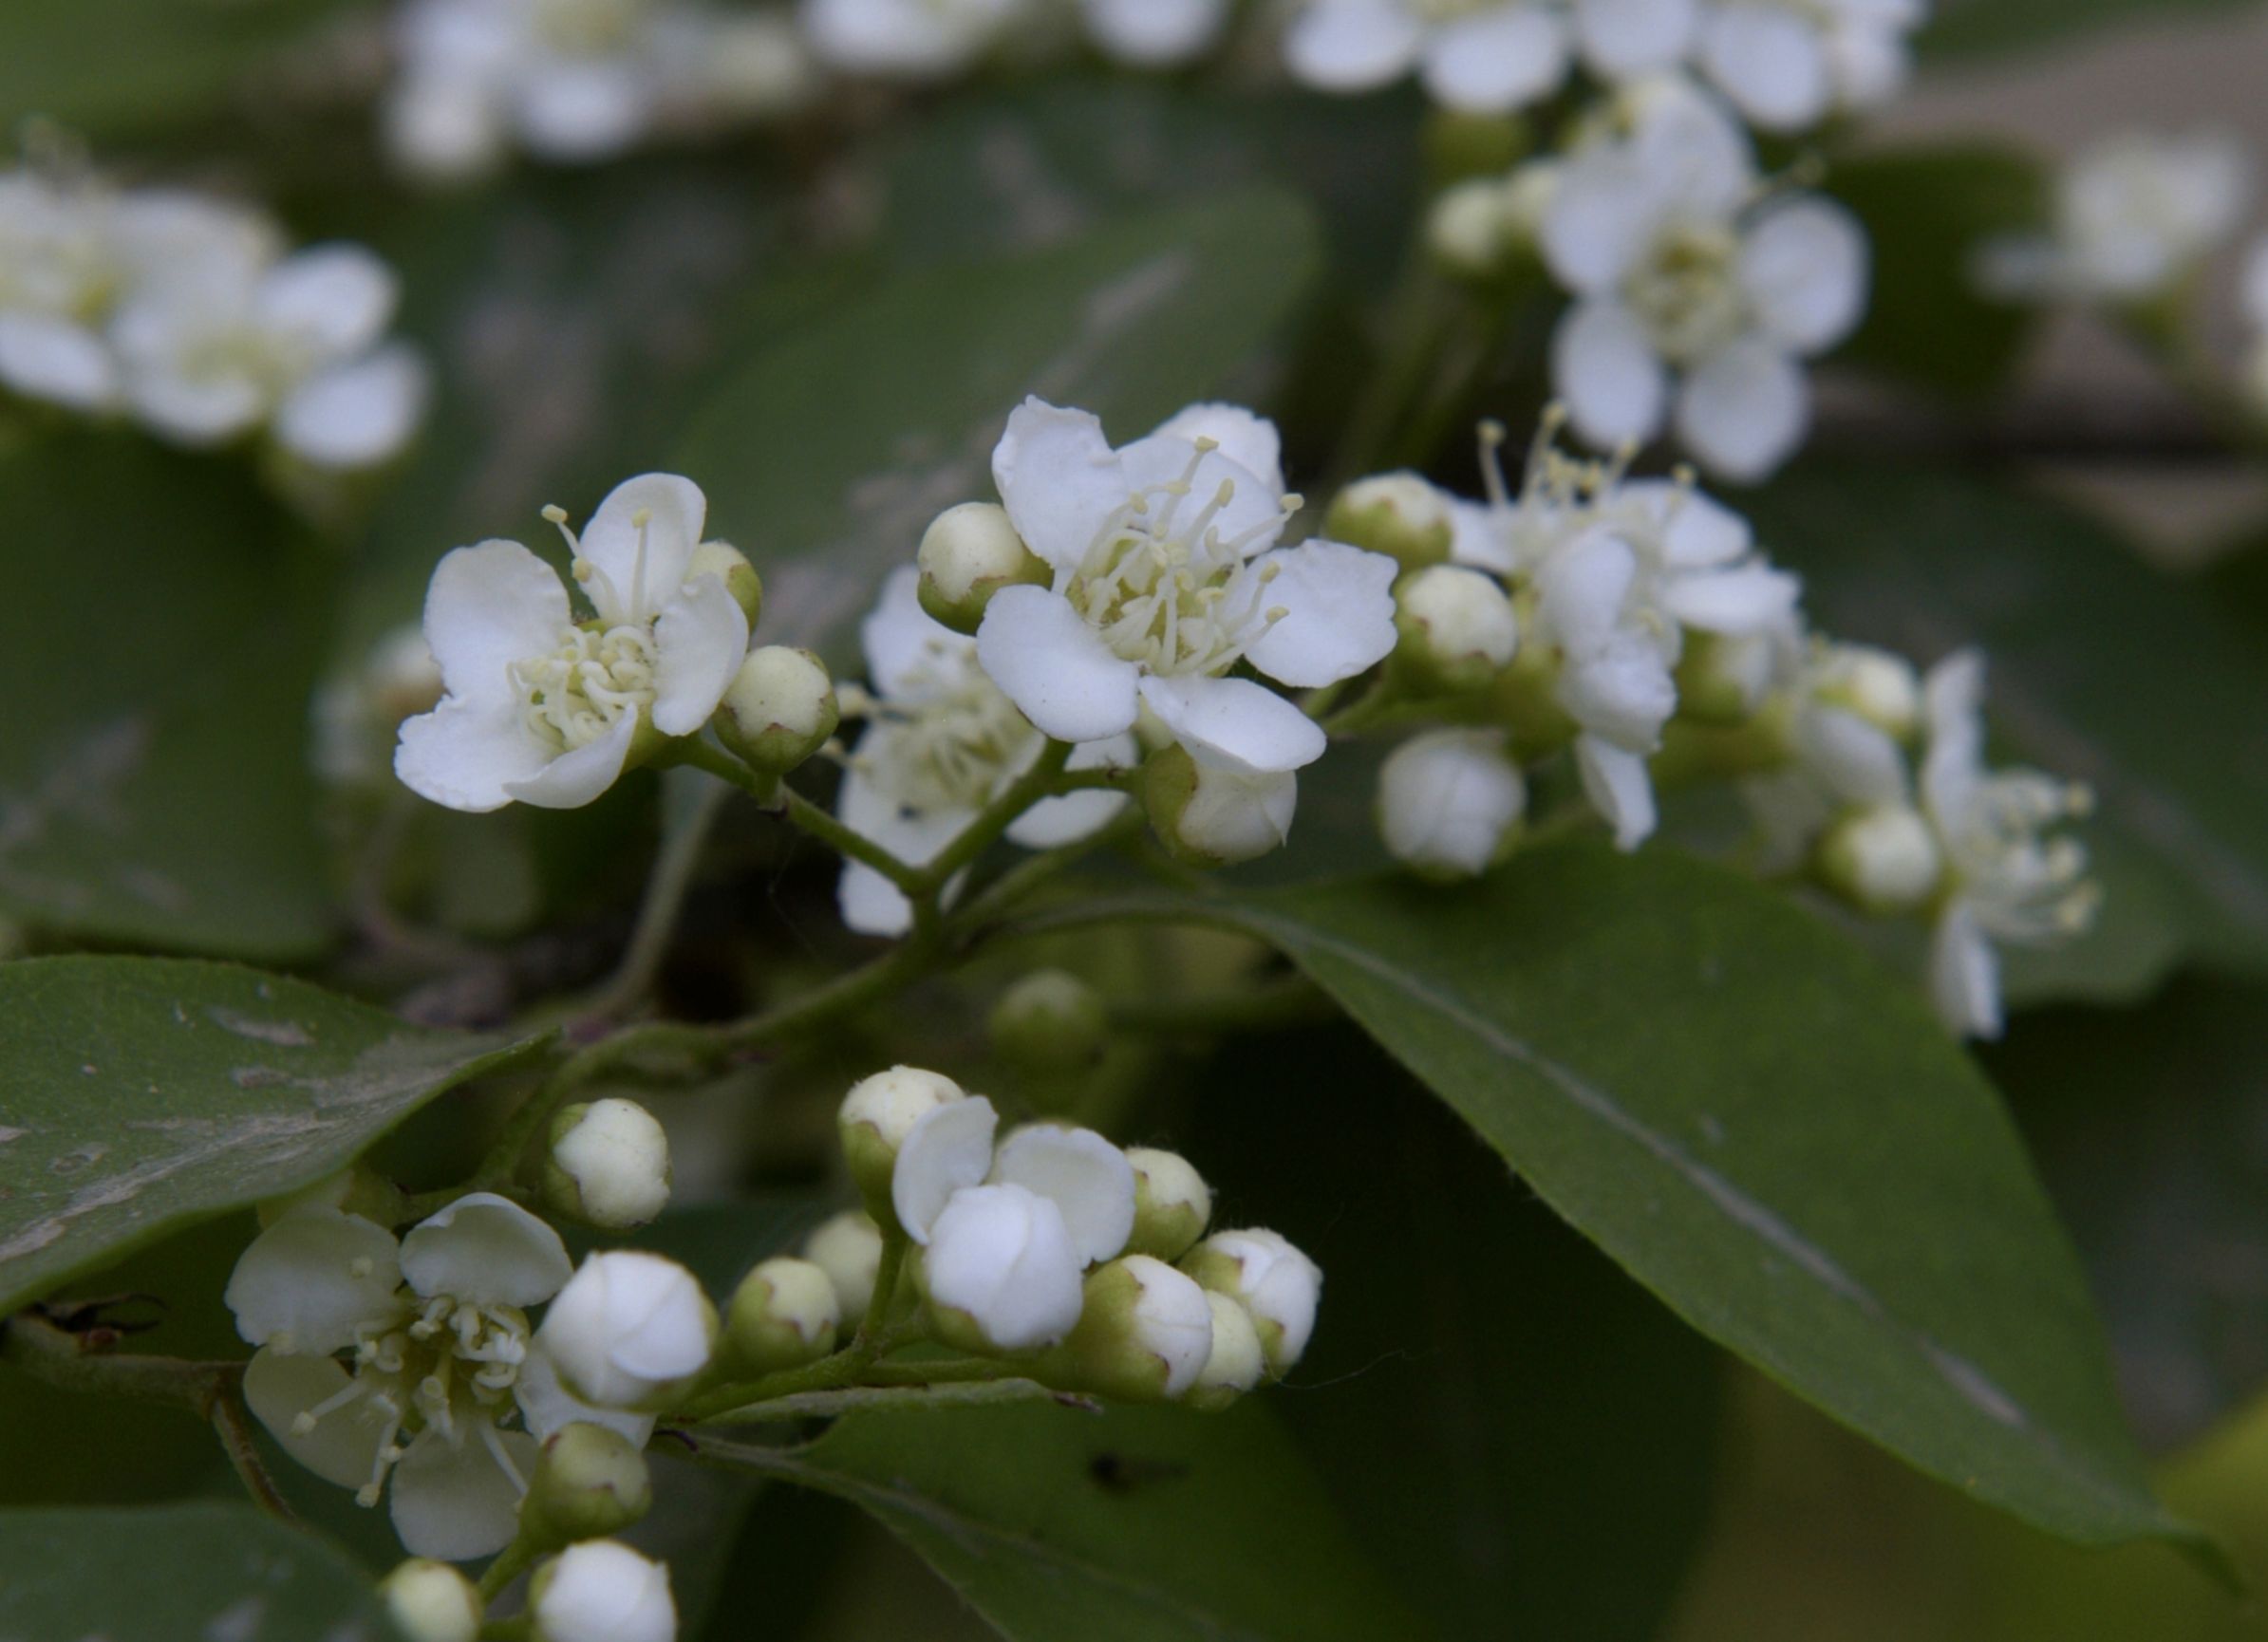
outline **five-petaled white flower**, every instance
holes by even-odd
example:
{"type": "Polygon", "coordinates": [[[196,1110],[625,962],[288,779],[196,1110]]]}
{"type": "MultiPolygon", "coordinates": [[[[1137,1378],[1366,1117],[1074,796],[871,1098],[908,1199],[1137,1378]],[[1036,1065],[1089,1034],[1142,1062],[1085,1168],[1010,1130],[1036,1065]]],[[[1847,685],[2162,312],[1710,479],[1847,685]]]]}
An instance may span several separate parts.
{"type": "Polygon", "coordinates": [[[373,1506],[391,1479],[391,1517],[404,1545],[414,1555],[459,1560],[489,1555],[510,1542],[539,1439],[574,1419],[618,1421],[570,1397],[532,1353],[526,1309],[549,1299],[571,1277],[570,1260],[556,1234],[540,1220],[498,1195],[475,1192],[450,1204],[400,1238],[366,1219],[316,1204],[285,1212],[246,1249],[232,1275],[225,1295],[243,1338],[260,1348],[246,1370],[243,1389],[249,1405],[293,1459],[373,1506]]]}
{"type": "MultiPolygon", "coordinates": [[[[988,677],[978,662],[976,642],[935,622],[920,607],[917,570],[903,566],[886,580],[882,599],[861,628],[872,692],[845,692],[847,710],[866,718],[870,725],[848,758],[836,806],[842,822],[912,867],[926,866],[1040,755],[1045,739],[988,677]]],[[[1040,801],[1009,826],[1007,837],[1025,848],[1044,849],[1086,836],[1108,823],[1127,800],[1116,793],[1088,790],[1040,801]]],[[[901,934],[911,924],[911,905],[889,879],[862,863],[845,863],[838,899],[845,923],[864,934],[901,934]]],[[[1070,768],[1131,767],[1138,756],[1132,737],[1122,734],[1079,745],[1069,757],[1070,768]]]]}
{"type": "Polygon", "coordinates": [[[552,569],[517,541],[493,540],[452,550],[437,568],[425,605],[423,631],[447,691],[437,709],[404,723],[394,768],[405,786],[444,806],[477,813],[519,801],[552,809],[590,803],[620,776],[643,730],[675,737],[697,733],[715,712],[748,646],[748,618],[719,575],[696,569],[706,502],[698,486],[679,476],[651,474],[627,480],[609,494],[578,539],[556,509],[547,511],[574,551],[572,572],[595,612],[591,620],[573,619],[567,590],[552,569]]]}
{"type": "Polygon", "coordinates": [[[1333,91],[1359,91],[1383,86],[1415,70],[1432,98],[1448,107],[1483,114],[1506,113],[1535,102],[1559,89],[1575,56],[1603,79],[1620,80],[1671,66],[1684,56],[1694,34],[1699,0],[1310,0],[1285,35],[1284,53],[1291,73],[1307,84],[1333,91]]]}
{"type": "Polygon", "coordinates": [[[1797,131],[1813,125],[1831,113],[1863,109],[1882,103],[1902,86],[1911,68],[1907,37],[1924,21],[1927,0],[1716,0],[1709,8],[1699,32],[1697,58],[1701,66],[1753,124],[1773,131],[1797,131]]]}
{"type": "Polygon", "coordinates": [[[1254,681],[1223,676],[1241,662],[1289,686],[1323,685],[1359,674],[1393,648],[1392,559],[1329,541],[1274,547],[1298,499],[1285,496],[1274,425],[1239,407],[1206,404],[1187,408],[1148,438],[1114,451],[1095,416],[1029,400],[1015,411],[994,454],[994,475],[1008,515],[1032,550],[1054,569],[1052,587],[1008,586],[991,598],[977,636],[982,666],[1038,728],[1059,740],[1089,741],[1128,734],[1145,705],[1195,757],[1258,774],[1281,774],[1310,764],[1325,751],[1323,732],[1293,702],[1254,681]]]}
{"type": "Polygon", "coordinates": [[[1549,270],[1576,297],[1552,338],[1552,378],[1581,437],[1601,448],[1651,440],[1673,416],[1679,439],[1706,468],[1726,478],[1753,482],[1776,470],[1800,444],[1810,416],[1803,361],[1846,338],[1864,312],[1869,255],[1864,232],[1848,212],[1826,199],[1786,193],[1764,197],[1746,136],[1710,98],[1683,82],[1650,84],[1630,97],[1630,130],[1594,140],[1566,159],[1542,224],[1541,246],[1549,270]]]}

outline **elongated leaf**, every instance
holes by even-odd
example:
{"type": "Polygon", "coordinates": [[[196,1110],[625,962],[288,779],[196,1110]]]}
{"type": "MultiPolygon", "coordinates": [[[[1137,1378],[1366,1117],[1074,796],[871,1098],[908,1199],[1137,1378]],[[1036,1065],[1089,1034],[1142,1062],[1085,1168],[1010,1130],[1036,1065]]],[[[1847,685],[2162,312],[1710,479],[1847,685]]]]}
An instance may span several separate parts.
{"type": "Polygon", "coordinates": [[[827,649],[836,661],[890,567],[909,561],[929,520],[950,504],[993,496],[988,457],[1008,414],[1027,392],[1097,412],[1117,438],[1134,438],[1209,390],[1254,351],[1293,302],[1314,261],[1314,231],[1302,206],[1281,194],[1245,194],[1123,221],[1059,247],[999,262],[928,270],[897,279],[747,362],[698,414],[674,463],[708,487],[711,521],[748,543],[767,581],[761,639],[827,649]]]}
{"type": "Polygon", "coordinates": [[[73,934],[249,957],[290,958],[317,949],[327,934],[328,907],[309,764],[309,706],[322,637],[328,569],[238,461],[167,453],[141,435],[84,433],[26,441],[0,454],[0,507],[12,521],[9,597],[0,603],[0,689],[12,706],[0,748],[0,911],[73,934]]]}
{"type": "Polygon", "coordinates": [[[2147,569],[2111,532],[2065,507],[1973,477],[1870,465],[1865,468],[1819,466],[1791,475],[1757,498],[1753,510],[1772,551],[1805,575],[1809,606],[1827,630],[1891,645],[1926,662],[1966,644],[1980,644],[1989,658],[1987,717],[2010,755],[2091,787],[2099,803],[2084,833],[2095,846],[2106,894],[2102,924],[2090,939],[2047,955],[2015,954],[2011,988],[2026,996],[2128,999],[2145,994],[2184,956],[2257,972],[2268,963],[2268,670],[2196,590],[2147,569]]]}
{"type": "Polygon", "coordinates": [[[1696,1327],[1922,1469],[2051,1531],[2089,1543],[2184,1532],[2151,1497],[2109,1386],[2103,1341],[2076,1264],[1995,1093],[1918,1001],[1861,952],[1767,888],[1662,849],[1621,858],[1601,848],[1546,849],[1481,883],[1442,891],[1394,879],[1178,901],[1158,908],[1241,929],[1280,948],[1500,1150],[1542,1198],[1696,1327]]]}
{"type": "Polygon", "coordinates": [[[843,1420],[806,1450],[758,1452],[763,1472],[851,1500],[898,1534],[1003,1633],[1022,1642],[1167,1642],[1167,1638],[1366,1640],[1403,1633],[1409,1617],[1400,1613],[1265,1408],[1250,1403],[1211,1418],[1176,1409],[1119,1409],[1099,1416],[1049,1407],[857,1415],[843,1420]]]}
{"type": "Polygon", "coordinates": [[[0,1636],[28,1642],[70,1642],[83,1637],[122,1642],[383,1642],[392,1635],[368,1577],[327,1542],[244,1505],[194,1502],[139,1509],[58,1509],[0,1512],[0,1636]]]}
{"type": "Polygon", "coordinates": [[[438,1092],[520,1056],[542,1041],[412,1029],[388,1014],[292,980],[224,965],[168,960],[58,957],[0,965],[0,1315],[172,1228],[313,1183],[343,1166],[387,1129],[438,1092]]]}

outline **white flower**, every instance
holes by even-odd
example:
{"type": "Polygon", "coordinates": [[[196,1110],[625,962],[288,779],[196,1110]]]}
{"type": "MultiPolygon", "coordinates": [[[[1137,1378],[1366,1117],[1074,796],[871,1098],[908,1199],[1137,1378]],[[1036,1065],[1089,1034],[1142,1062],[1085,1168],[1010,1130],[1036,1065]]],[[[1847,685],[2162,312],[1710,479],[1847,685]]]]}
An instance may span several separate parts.
{"type": "Polygon", "coordinates": [[[825,65],[847,73],[916,80],[943,78],[973,65],[1032,9],[1026,0],[801,0],[799,17],[814,52],[825,65]]]}
{"type": "Polygon", "coordinates": [[[2029,770],[1988,772],[1983,765],[1983,660],[1976,651],[1960,651],[1932,668],[1923,684],[1928,733],[1920,781],[1922,803],[1946,861],[1947,885],[1939,911],[1930,961],[1932,998],[1950,1029],[1965,1036],[1997,1036],[2002,1025],[1996,942],[2042,946],[2069,939],[2088,928],[2099,901],[2099,887],[2085,878],[2087,851],[2071,837],[2043,837],[2046,828],[2086,813],[2091,805],[2087,790],[2029,770]]]}
{"type": "Polygon", "coordinates": [[[1181,1264],[1203,1287],[1234,1297],[1249,1312],[1256,1325],[1270,1374],[1279,1377],[1298,1362],[1311,1337],[1320,1298],[1321,1273],[1311,1259],[1281,1235],[1262,1228],[1214,1234],[1200,1243],[1181,1264]]]}
{"type": "Polygon", "coordinates": [[[328,1481],[356,1488],[359,1503],[374,1505],[391,1474],[391,1517],[411,1554],[458,1560],[489,1555],[511,1540],[537,1441],[526,1431],[503,1428],[514,1416],[531,1344],[525,1309],[550,1298],[569,1278],[569,1259],[555,1233],[535,1217],[494,1193],[462,1197],[397,1240],[384,1227],[328,1207],[304,1205],[282,1216],[249,1246],[231,1276],[225,1297],[243,1337],[259,1348],[245,1373],[246,1402],[291,1455],[328,1481]],[[351,1351],[352,1374],[333,1356],[351,1351]]]}
{"type": "Polygon", "coordinates": [[[2020,299],[2060,297],[2092,301],[2138,302],[2163,294],[2237,232],[2250,199],[2251,182],[2245,152],[2231,140],[2216,136],[2164,137],[2135,130],[2108,136],[2078,154],[2057,177],[2053,226],[2049,234],[2009,234],[1980,246],[1976,270],[1979,283],[1995,294],[2020,299]]]}
{"type": "Polygon", "coordinates": [[[596,611],[594,622],[575,623],[565,586],[544,562],[518,542],[493,540],[451,551],[438,567],[428,594],[422,628],[447,687],[440,707],[404,724],[394,766],[403,784],[437,803],[478,813],[519,800],[550,809],[587,804],[609,788],[630,759],[634,740],[646,726],[670,737],[697,733],[715,712],[747,648],[748,619],[718,575],[688,573],[705,519],[705,499],[691,480],[658,473],[625,481],[605,499],[579,540],[559,524],[575,554],[572,572],[596,611]]]}
{"type": "Polygon", "coordinates": [[[1136,1183],[1134,1166],[1121,1149],[1095,1130],[1040,1122],[1017,1129],[998,1148],[988,1179],[1022,1185],[1057,1203],[1083,1264],[1110,1259],[1125,1248],[1135,1221],[1136,1183]]]}
{"type": "MultiPolygon", "coordinates": [[[[870,723],[848,760],[836,805],[842,822],[910,866],[924,866],[950,844],[990,801],[1023,774],[1044,750],[1045,737],[987,676],[979,661],[977,641],[950,631],[920,608],[918,570],[901,566],[886,582],[880,603],[861,627],[872,692],[842,692],[845,715],[865,717],[870,723]]],[[[1040,801],[1009,826],[1007,837],[1025,848],[1043,849],[1087,836],[1111,822],[1127,801],[1115,792],[1089,791],[1040,801]]],[[[861,933],[896,936],[911,925],[911,906],[895,886],[869,866],[846,863],[838,888],[844,923],[861,933]]],[[[1134,742],[1121,728],[1076,747],[1068,762],[1071,770],[1132,766],[1137,757],[1134,742]]]]}
{"type": "Polygon", "coordinates": [[[1786,193],[1763,198],[1746,138],[1704,95],[1667,82],[1635,103],[1635,125],[1626,135],[1591,141],[1566,160],[1541,231],[1545,260],[1574,298],[1550,345],[1553,380],[1582,438],[1601,448],[1647,442],[1672,419],[1681,442],[1706,468],[1734,480],[1754,481],[1776,470],[1801,443],[1810,414],[1803,360],[1843,341],[1864,313],[1869,256],[1864,231],[1846,210],[1820,197],[1786,193]]]}
{"type": "Polygon", "coordinates": [[[1081,742],[1129,733],[1145,704],[1192,755],[1210,755],[1253,774],[1286,774],[1321,756],[1324,735],[1294,703],[1253,681],[1222,676],[1240,662],[1295,688],[1325,684],[1359,674],[1393,648],[1392,559],[1324,540],[1284,550],[1273,547],[1297,501],[1284,494],[1274,425],[1236,406],[1192,405],[1139,442],[1113,451],[1095,417],[1029,399],[1014,412],[994,455],[994,476],[1008,513],[1030,549],[1056,570],[1053,587],[1009,586],[993,594],[978,634],[979,662],[1032,722],[1056,738],[1081,742]]]}
{"type": "Polygon", "coordinates": [[[392,749],[403,719],[435,707],[442,693],[442,679],[419,626],[414,622],[390,629],[380,637],[355,669],[330,678],[319,690],[312,703],[313,766],[326,780],[341,785],[365,786],[378,781],[387,773],[392,749]]]}
{"type": "Polygon", "coordinates": [[[1169,67],[1190,62],[1215,44],[1224,31],[1231,10],[1231,0],[1078,0],[1087,33],[1105,53],[1118,62],[1138,67],[1169,67]]]}
{"type": "Polygon", "coordinates": [[[1508,113],[1558,90],[1575,55],[1603,79],[1619,79],[1669,66],[1683,57],[1691,40],[1698,9],[1696,0],[1310,0],[1285,36],[1285,58],[1293,75],[1309,85],[1332,91],[1359,91],[1383,86],[1415,70],[1433,99],[1451,108],[1486,114],[1508,113]]]}
{"type": "Polygon", "coordinates": [[[1775,132],[1809,128],[1832,112],[1862,109],[1882,103],[1902,86],[1911,68],[1907,38],[1925,19],[1926,0],[1719,0],[1709,7],[1700,30],[1698,60],[1709,75],[1753,124],[1775,132]]]}
{"type": "Polygon", "coordinates": [[[1081,1261],[1056,1202],[1014,1184],[974,1185],[955,1192],[935,1219],[922,1260],[922,1278],[934,1325],[941,1334],[970,1349],[1020,1353],[1057,1344],[1077,1325],[1082,1309],[1081,1261]]]}
{"type": "Polygon", "coordinates": [[[0,384],[29,397],[88,411],[111,404],[118,391],[116,367],[99,327],[120,276],[115,249],[104,230],[106,203],[101,195],[23,169],[0,175],[0,384]]]}
{"type": "Polygon", "coordinates": [[[617,1250],[589,1255],[549,1307],[536,1340],[570,1391],[604,1408],[643,1410],[666,1402],[708,1366],[719,1332],[716,1310],[691,1274],[672,1260],[645,1252],[617,1250]]]}
{"type": "Polygon", "coordinates": [[[1380,830],[1388,849],[1396,859],[1426,871],[1451,877],[1472,876],[1487,870],[1525,812],[1526,783],[1509,754],[1502,731],[1455,729],[1432,730],[1403,742],[1380,768],[1378,808],[1380,830]]]}
{"type": "Polygon", "coordinates": [[[574,1543],[538,1570],[531,1585],[529,1606],[534,1642],[675,1642],[678,1619],[666,1565],[647,1558],[616,1540],[601,1539],[574,1543]]]}

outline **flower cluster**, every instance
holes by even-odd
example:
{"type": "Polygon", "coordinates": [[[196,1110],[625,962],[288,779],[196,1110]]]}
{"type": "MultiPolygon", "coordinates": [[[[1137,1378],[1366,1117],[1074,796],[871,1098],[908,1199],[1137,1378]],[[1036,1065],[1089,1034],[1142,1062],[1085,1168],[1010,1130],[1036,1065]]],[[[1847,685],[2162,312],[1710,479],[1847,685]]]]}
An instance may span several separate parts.
{"type": "Polygon", "coordinates": [[[0,390],[88,415],[128,415],[171,443],[212,448],[260,435],[284,457],[319,471],[372,468],[398,455],[415,431],[426,397],[427,370],[413,350],[384,338],[398,298],[394,273],[366,248],[338,242],[290,252],[279,227],[260,212],[183,190],[115,188],[62,155],[0,173],[0,390]]]}

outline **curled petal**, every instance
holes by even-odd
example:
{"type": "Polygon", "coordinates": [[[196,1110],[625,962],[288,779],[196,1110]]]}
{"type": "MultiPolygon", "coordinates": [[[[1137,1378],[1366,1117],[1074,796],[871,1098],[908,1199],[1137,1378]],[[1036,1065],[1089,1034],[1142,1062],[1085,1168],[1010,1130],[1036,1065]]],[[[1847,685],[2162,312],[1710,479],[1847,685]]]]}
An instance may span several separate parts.
{"type": "Polygon", "coordinates": [[[944,1104],[925,1113],[911,1128],[899,1149],[892,1176],[892,1205],[906,1230],[916,1243],[928,1243],[933,1222],[954,1192],[983,1183],[992,1163],[997,1114],[990,1101],[981,1095],[944,1104]]]}
{"type": "Polygon", "coordinates": [[[580,534],[580,556],[597,571],[585,586],[602,618],[610,624],[648,622],[679,588],[705,526],[705,497],[698,486],[681,476],[654,473],[627,479],[608,494],[580,534]]]}
{"type": "Polygon", "coordinates": [[[1143,679],[1141,698],[1190,752],[1247,772],[1282,773],[1296,770],[1321,757],[1328,743],[1321,728],[1289,700],[1249,681],[1223,678],[1143,679]]]}
{"type": "Polygon", "coordinates": [[[652,710],[654,727],[667,737],[688,736],[700,730],[715,712],[748,649],[749,628],[745,611],[718,577],[705,575],[682,588],[665,606],[656,624],[656,696],[652,710]]]}
{"type": "Polygon", "coordinates": [[[991,457],[995,482],[1013,525],[1034,553],[1059,570],[1073,567],[1085,555],[1098,530],[1131,499],[1131,486],[1120,460],[1111,448],[1098,419],[1084,411],[1058,407],[1029,397],[1012,414],[991,457]]]}
{"type": "Polygon", "coordinates": [[[581,747],[553,759],[533,776],[505,785],[510,797],[544,809],[576,809],[594,800],[608,790],[623,773],[642,715],[628,711],[604,735],[581,747]]]}
{"type": "Polygon", "coordinates": [[[533,1306],[550,1298],[571,1277],[573,1269],[559,1236],[548,1223],[500,1194],[476,1191],[455,1201],[411,1229],[402,1241],[402,1270],[414,1291],[426,1297],[447,1295],[477,1305],[533,1306]]]}

